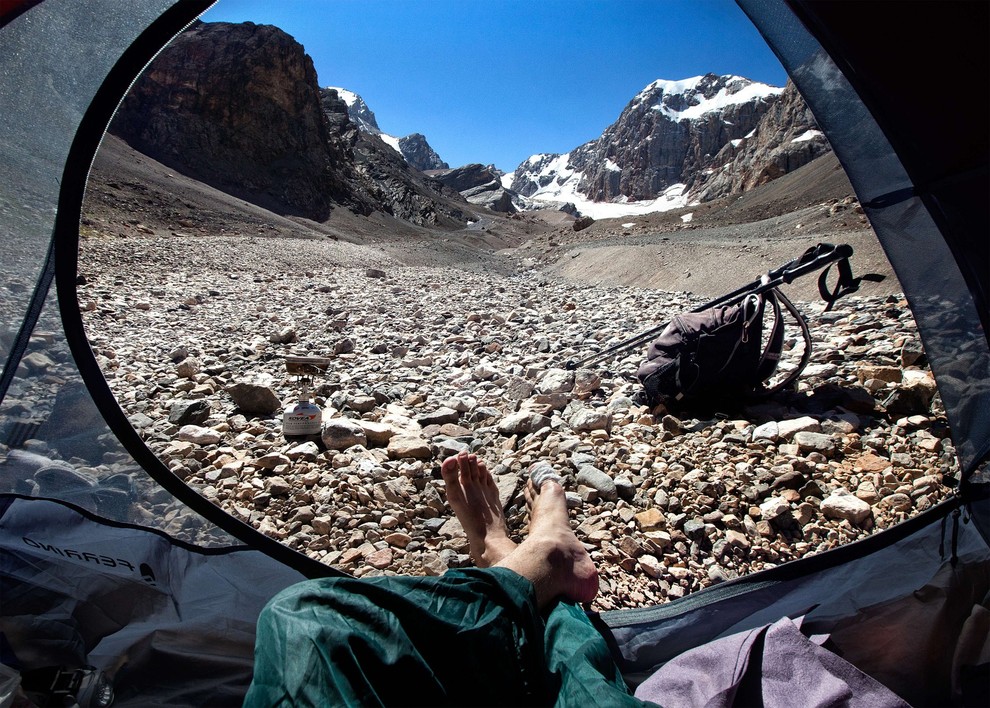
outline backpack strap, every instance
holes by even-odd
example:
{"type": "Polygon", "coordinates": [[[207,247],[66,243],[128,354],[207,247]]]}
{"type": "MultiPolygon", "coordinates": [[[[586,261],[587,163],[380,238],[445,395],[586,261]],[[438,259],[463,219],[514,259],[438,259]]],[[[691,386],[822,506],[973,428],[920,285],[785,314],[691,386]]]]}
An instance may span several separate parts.
{"type": "Polygon", "coordinates": [[[756,380],[758,385],[770,378],[776,370],[780,359],[783,345],[784,333],[783,318],[780,305],[777,296],[781,293],[774,287],[765,293],[765,300],[770,303],[774,314],[773,322],[768,341],[762,353],[757,370],[757,376],[756,380]]]}
{"type": "Polygon", "coordinates": [[[785,377],[785,379],[771,387],[763,388],[762,395],[769,395],[780,391],[791,385],[801,374],[809,362],[812,351],[812,340],[808,326],[803,316],[788,298],[778,290],[774,289],[774,295],[794,318],[800,327],[804,341],[804,349],[798,366],[785,377]]]}

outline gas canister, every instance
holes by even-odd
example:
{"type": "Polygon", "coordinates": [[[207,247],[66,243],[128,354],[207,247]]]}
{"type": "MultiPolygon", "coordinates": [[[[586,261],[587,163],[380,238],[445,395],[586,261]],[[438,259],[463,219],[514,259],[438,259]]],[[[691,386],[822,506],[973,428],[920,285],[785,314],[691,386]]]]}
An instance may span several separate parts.
{"type": "Polygon", "coordinates": [[[282,429],[285,440],[307,440],[319,437],[322,430],[322,413],[321,408],[308,398],[301,398],[297,403],[287,406],[283,413],[282,429]]]}

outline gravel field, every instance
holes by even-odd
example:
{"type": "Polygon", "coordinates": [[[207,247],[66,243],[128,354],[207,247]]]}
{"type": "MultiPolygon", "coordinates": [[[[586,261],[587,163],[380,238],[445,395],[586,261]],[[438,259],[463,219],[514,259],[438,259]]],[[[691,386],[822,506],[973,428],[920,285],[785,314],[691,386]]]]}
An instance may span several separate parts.
{"type": "MultiPolygon", "coordinates": [[[[597,222],[578,232],[560,212],[484,217],[461,231],[436,233],[381,216],[359,217],[339,208],[323,225],[281,217],[173,173],[109,136],[95,163],[82,221],[78,294],[90,342],[120,404],[144,440],[172,472],[215,504],[314,559],[357,576],[387,573],[434,574],[470,563],[466,539],[444,500],[440,462],[464,449],[482,455],[496,476],[513,535],[525,534],[527,519],[522,489],[533,465],[550,464],[564,477],[574,526],[601,569],[601,591],[592,609],[650,606],[744,574],[851,542],[901,521],[946,497],[945,479],[955,473],[953,447],[909,309],[840,169],[827,159],[734,200],[662,214],[597,222]],[[635,347],[593,366],[570,371],[566,365],[665,322],[675,314],[757,278],[820,242],[852,244],[854,270],[887,275],[825,312],[811,277],[785,287],[807,318],[814,338],[812,359],[795,389],[761,402],[731,401],[715,410],[651,409],[639,402],[636,372],[646,347],[635,347]],[[284,439],[281,410],[298,400],[298,385],[286,371],[285,356],[328,356],[329,370],[314,380],[315,401],[323,411],[322,434],[306,441],[284,439]]],[[[211,536],[182,506],[152,490],[121,514],[205,545],[230,542],[211,536]]],[[[119,482],[128,460],[84,470],[100,485],[119,482]]],[[[804,345],[792,327],[780,371],[795,366],[804,345]]]]}
{"type": "MultiPolygon", "coordinates": [[[[601,568],[601,591],[593,609],[645,606],[672,599],[718,582],[856,540],[904,519],[945,497],[943,476],[953,474],[952,447],[908,308],[897,294],[847,297],[826,314],[820,302],[801,303],[815,338],[812,360],[796,390],[767,401],[710,411],[651,410],[636,402],[639,348],[596,367],[567,372],[565,364],[639,332],[702,300],[695,294],[561,279],[521,247],[483,254],[468,268],[426,262],[430,247],[382,248],[323,238],[188,235],[178,232],[107,233],[96,220],[81,249],[79,297],[91,343],[123,408],[148,444],[173,472],[219,506],[305,554],[352,574],[434,574],[469,563],[466,540],[444,501],[439,462],[462,449],[478,452],[495,472],[513,534],[524,534],[527,520],[521,489],[533,464],[550,463],[565,477],[575,527],[601,568]],[[317,402],[323,409],[323,438],[307,442],[286,441],[281,434],[281,407],[293,403],[296,387],[283,367],[286,355],[330,356],[330,370],[315,381],[317,402]]],[[[168,531],[182,535],[183,515],[155,510],[168,531]]],[[[802,345],[794,338],[782,367],[793,365],[802,345]]]]}

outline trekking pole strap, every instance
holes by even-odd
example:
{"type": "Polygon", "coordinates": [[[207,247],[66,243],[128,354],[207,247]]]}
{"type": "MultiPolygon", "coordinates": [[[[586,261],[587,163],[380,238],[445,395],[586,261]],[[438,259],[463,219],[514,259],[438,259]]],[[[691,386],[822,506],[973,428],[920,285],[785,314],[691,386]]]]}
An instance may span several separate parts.
{"type": "Polygon", "coordinates": [[[838,260],[837,267],[838,278],[834,289],[829,289],[827,280],[831,269],[831,264],[819,275],[818,284],[819,294],[826,303],[825,312],[829,311],[839,298],[857,291],[862,281],[881,282],[885,277],[877,274],[866,274],[857,278],[853,276],[851,265],[847,257],[838,260]]]}

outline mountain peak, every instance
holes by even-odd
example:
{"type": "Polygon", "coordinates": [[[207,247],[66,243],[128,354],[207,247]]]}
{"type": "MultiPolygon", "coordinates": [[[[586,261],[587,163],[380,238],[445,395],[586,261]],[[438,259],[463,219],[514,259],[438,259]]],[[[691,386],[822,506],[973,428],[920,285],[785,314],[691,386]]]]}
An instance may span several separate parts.
{"type": "Polygon", "coordinates": [[[676,81],[659,79],[651,83],[634,98],[627,110],[645,105],[675,121],[696,119],[707,113],[722,110],[729,106],[763,100],[783,93],[783,88],[778,88],[733,75],[720,76],[711,73],[676,81]]]}
{"type": "Polygon", "coordinates": [[[708,74],[674,81],[659,79],[649,84],[632,99],[615,122],[596,139],[560,155],[534,154],[514,171],[510,188],[538,203],[575,203],[583,212],[596,218],[664,210],[683,206],[703,195],[709,198],[733,189],[740,191],[801,166],[828,149],[822,138],[798,143],[795,137],[820,135],[812,117],[797,106],[803,104],[798,93],[756,82],[740,76],[708,74]],[[773,164],[764,165],[745,147],[748,141],[760,146],[773,164]],[[745,158],[745,163],[735,164],[736,158],[745,158]],[[739,178],[730,180],[725,175],[735,175],[739,178]]]}
{"type": "Polygon", "coordinates": [[[335,91],[339,97],[347,104],[348,114],[352,121],[356,123],[358,127],[366,132],[377,135],[382,132],[379,128],[375,114],[369,108],[362,97],[353,91],[339,87],[328,86],[327,89],[335,91]]]}
{"type": "Polygon", "coordinates": [[[324,91],[333,91],[346,104],[348,115],[353,123],[363,132],[380,138],[390,147],[402,156],[410,166],[421,171],[450,168],[448,164],[441,159],[421,133],[415,132],[402,138],[384,133],[380,128],[374,114],[361,96],[354,92],[340,87],[326,87],[324,91]]]}

